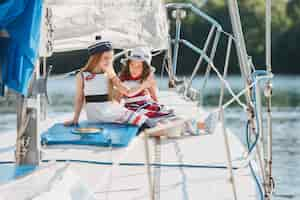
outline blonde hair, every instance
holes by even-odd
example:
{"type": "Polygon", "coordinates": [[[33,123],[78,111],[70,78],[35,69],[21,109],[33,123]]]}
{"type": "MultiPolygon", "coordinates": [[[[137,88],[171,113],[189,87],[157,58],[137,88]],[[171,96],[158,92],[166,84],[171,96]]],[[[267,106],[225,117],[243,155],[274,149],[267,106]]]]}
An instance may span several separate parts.
{"type": "MultiPolygon", "coordinates": [[[[99,53],[97,54],[91,55],[88,60],[84,67],[80,69],[82,70],[79,71],[84,72],[88,72],[92,73],[93,69],[97,66],[97,63],[101,60],[102,56],[103,53],[99,53]]],[[[101,71],[100,73],[105,73],[101,71]]]]}
{"type": "MultiPolygon", "coordinates": [[[[88,72],[92,73],[94,69],[97,65],[98,63],[101,59],[104,52],[100,53],[99,53],[91,55],[88,60],[86,64],[80,69],[80,73],[84,72],[88,72]]],[[[113,85],[111,80],[109,78],[108,83],[108,99],[111,100],[113,99],[113,85]]],[[[100,74],[103,74],[104,72],[101,68],[100,74]]]]}

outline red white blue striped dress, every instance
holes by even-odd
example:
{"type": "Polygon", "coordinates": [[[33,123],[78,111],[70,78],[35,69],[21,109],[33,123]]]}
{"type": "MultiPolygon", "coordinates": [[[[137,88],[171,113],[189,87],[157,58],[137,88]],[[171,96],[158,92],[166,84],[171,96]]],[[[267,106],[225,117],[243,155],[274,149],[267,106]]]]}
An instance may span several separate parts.
{"type": "MultiPolygon", "coordinates": [[[[174,113],[170,110],[169,110],[163,105],[158,104],[157,102],[153,101],[151,97],[147,91],[144,91],[132,97],[125,97],[123,98],[124,104],[126,108],[135,112],[141,114],[145,115],[150,118],[157,118],[169,116],[173,114],[174,113]]],[[[135,88],[141,85],[141,79],[140,77],[134,78],[130,76],[120,76],[120,80],[128,87],[131,88],[135,88]]]]}

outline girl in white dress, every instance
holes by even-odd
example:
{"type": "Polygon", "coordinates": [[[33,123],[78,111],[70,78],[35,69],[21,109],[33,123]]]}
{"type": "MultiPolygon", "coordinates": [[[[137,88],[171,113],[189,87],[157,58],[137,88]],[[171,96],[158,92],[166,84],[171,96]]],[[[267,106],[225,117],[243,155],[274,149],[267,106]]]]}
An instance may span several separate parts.
{"type": "Polygon", "coordinates": [[[88,121],[95,122],[102,122],[125,123],[135,125],[141,127],[152,127],[150,120],[148,123],[148,117],[142,114],[138,114],[135,112],[127,109],[118,103],[112,101],[112,92],[113,88],[119,92],[126,96],[133,96],[150,87],[153,83],[152,79],[147,80],[137,88],[129,88],[122,84],[122,83],[117,76],[113,68],[113,51],[111,43],[107,41],[101,41],[89,47],[88,50],[90,56],[87,63],[76,76],[76,89],[74,117],[70,120],[63,123],[67,126],[77,124],[83,106],[85,106],[88,121]]]}

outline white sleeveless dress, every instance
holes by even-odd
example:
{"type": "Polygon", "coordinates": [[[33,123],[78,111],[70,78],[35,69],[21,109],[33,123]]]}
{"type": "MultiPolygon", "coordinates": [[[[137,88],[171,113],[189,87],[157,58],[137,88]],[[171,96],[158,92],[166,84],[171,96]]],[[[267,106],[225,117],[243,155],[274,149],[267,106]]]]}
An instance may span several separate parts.
{"type": "Polygon", "coordinates": [[[103,122],[122,123],[133,124],[131,125],[142,126],[148,118],[144,115],[135,112],[127,109],[117,102],[113,102],[108,100],[108,79],[105,74],[94,74],[87,72],[83,72],[84,88],[84,94],[86,102],[85,107],[88,121],[95,122],[103,122]]]}

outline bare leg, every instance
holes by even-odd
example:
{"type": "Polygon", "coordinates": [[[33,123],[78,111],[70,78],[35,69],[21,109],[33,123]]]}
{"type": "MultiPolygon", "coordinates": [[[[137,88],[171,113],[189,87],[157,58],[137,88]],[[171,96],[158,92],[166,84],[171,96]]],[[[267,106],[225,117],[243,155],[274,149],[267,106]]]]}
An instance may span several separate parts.
{"type": "Polygon", "coordinates": [[[169,132],[175,129],[183,129],[184,126],[187,121],[188,120],[177,119],[175,120],[167,121],[162,123],[158,123],[156,127],[144,130],[150,136],[158,137],[161,136],[167,136],[169,132]]]}
{"type": "Polygon", "coordinates": [[[179,118],[171,120],[167,120],[166,122],[159,123],[156,127],[146,130],[147,134],[151,136],[157,137],[162,136],[167,136],[169,131],[171,131],[175,129],[181,129],[182,131],[190,132],[193,134],[198,135],[200,130],[201,131],[207,134],[212,134],[214,131],[217,123],[217,119],[218,113],[216,112],[211,112],[213,113],[209,114],[207,118],[203,121],[188,120],[180,119],[179,118]],[[188,127],[184,130],[183,130],[184,128],[182,127],[188,127]]]}

